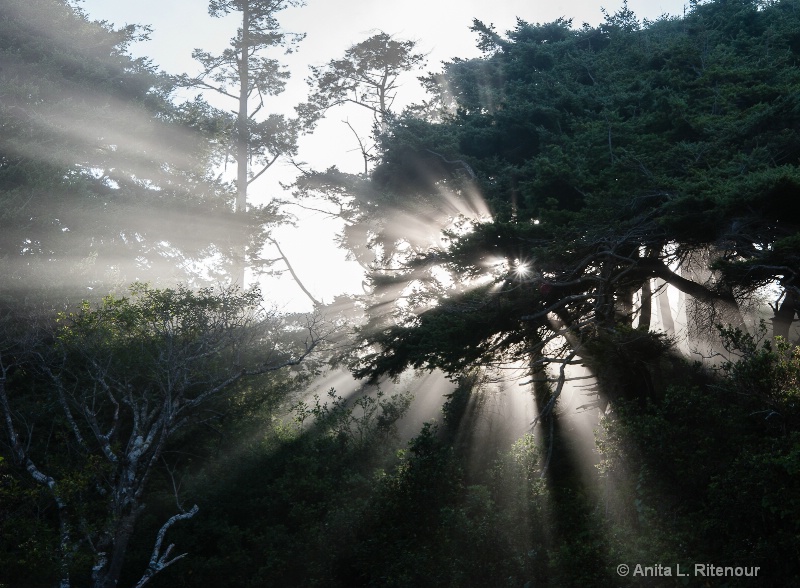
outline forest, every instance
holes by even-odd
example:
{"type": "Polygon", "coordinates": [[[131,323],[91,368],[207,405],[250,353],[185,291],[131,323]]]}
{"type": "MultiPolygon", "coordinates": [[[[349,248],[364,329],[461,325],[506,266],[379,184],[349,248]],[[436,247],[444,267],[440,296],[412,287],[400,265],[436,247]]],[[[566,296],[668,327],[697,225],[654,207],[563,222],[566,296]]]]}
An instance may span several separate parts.
{"type": "Polygon", "coordinates": [[[309,72],[289,72],[280,62],[303,38],[280,28],[281,10],[303,6],[302,0],[209,0],[208,14],[236,24],[222,53],[194,50],[201,74],[170,74],[128,50],[149,28],[94,21],[71,0],[2,0],[0,18],[0,588],[283,586],[479,587],[800,586],[800,0],[692,0],[683,15],[640,20],[627,4],[605,11],[600,25],[518,20],[512,31],[473,21],[479,57],[451,59],[427,74],[417,42],[378,31],[309,72]],[[335,244],[365,271],[362,291],[325,302],[306,287],[276,234],[278,227],[303,223],[297,209],[321,210],[341,228],[335,244]],[[300,141],[346,106],[366,113],[372,127],[347,129],[364,162],[361,171],[303,165],[300,141]],[[260,277],[289,274],[311,306],[309,312],[284,312],[271,303],[260,277]],[[252,185],[287,161],[297,170],[281,197],[259,202],[252,185]],[[307,80],[308,97],[288,115],[271,108],[291,75],[307,80]],[[418,76],[426,99],[401,109],[393,107],[404,75],[418,76]]]}

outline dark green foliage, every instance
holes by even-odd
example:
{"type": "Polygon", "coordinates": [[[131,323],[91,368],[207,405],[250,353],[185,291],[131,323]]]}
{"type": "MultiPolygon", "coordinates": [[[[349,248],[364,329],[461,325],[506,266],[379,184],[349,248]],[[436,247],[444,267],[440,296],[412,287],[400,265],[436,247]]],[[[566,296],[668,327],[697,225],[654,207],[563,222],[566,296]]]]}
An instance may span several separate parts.
{"type": "Polygon", "coordinates": [[[394,348],[391,353],[376,353],[359,358],[360,364],[372,367],[355,371],[357,376],[367,375],[374,369],[391,376],[398,376],[410,365],[415,368],[441,368],[449,373],[458,373],[478,364],[491,347],[496,346],[497,341],[493,337],[497,334],[504,335],[502,343],[512,348],[513,343],[520,343],[521,339],[516,333],[504,334],[515,329],[513,301],[497,297],[482,288],[469,293],[453,305],[446,304],[421,316],[419,321],[404,327],[396,327],[391,330],[393,337],[402,332],[403,343],[394,348]],[[480,308],[482,312],[476,313],[473,308],[480,308]]]}
{"type": "Polygon", "coordinates": [[[721,329],[726,349],[733,354],[736,361],[729,360],[724,362],[721,368],[726,375],[731,392],[738,396],[741,404],[751,407],[754,413],[764,416],[765,424],[785,433],[800,428],[800,349],[780,338],[774,341],[765,338],[767,329],[763,321],[756,336],[737,329],[725,328],[721,329]]]}
{"type": "MultiPolygon", "coordinates": [[[[218,426],[227,419],[246,424],[249,412],[271,404],[289,387],[285,381],[252,378],[247,386],[244,377],[262,375],[297,363],[314,348],[312,342],[295,356],[296,342],[275,333],[277,321],[259,310],[260,292],[175,289],[157,290],[137,283],[128,298],[107,297],[97,306],[85,302],[78,312],[60,314],[56,324],[37,332],[31,325],[18,341],[4,335],[0,342],[0,408],[3,419],[2,451],[14,465],[8,478],[3,471],[3,491],[8,493],[19,512],[3,513],[14,534],[2,538],[9,581],[51,584],[55,578],[68,585],[70,575],[83,585],[105,588],[116,583],[127,561],[125,552],[149,497],[152,480],[163,466],[169,474],[184,468],[186,450],[200,458],[209,445],[196,433],[199,426],[218,426]]],[[[198,509],[178,504],[157,525],[161,526],[175,514],[189,519],[198,509]]],[[[148,567],[149,556],[133,573],[137,580],[148,567]]],[[[148,573],[158,573],[164,566],[151,563],[148,573]]],[[[152,554],[156,536],[147,537],[152,554]]],[[[157,560],[166,546],[158,546],[157,560]]]]}
{"type": "Polygon", "coordinates": [[[617,399],[638,400],[643,403],[649,397],[660,396],[664,391],[664,384],[661,377],[662,365],[670,361],[668,354],[673,342],[662,333],[649,332],[643,329],[633,329],[629,327],[620,326],[612,330],[601,331],[586,346],[588,355],[592,358],[587,362],[604,388],[604,406],[609,402],[614,403],[617,399]]]}
{"type": "MultiPolygon", "coordinates": [[[[620,534],[635,532],[642,536],[639,544],[620,547],[634,550],[628,558],[637,561],[660,561],[691,562],[717,562],[721,565],[762,566],[757,580],[763,585],[792,585],[800,579],[796,553],[800,549],[798,519],[800,489],[798,471],[797,371],[799,366],[796,347],[757,345],[752,336],[729,330],[724,334],[730,347],[743,354],[739,360],[725,364],[722,378],[709,384],[706,378],[671,387],[662,399],[649,402],[645,408],[629,402],[618,401],[614,416],[605,423],[607,434],[599,447],[605,458],[604,475],[617,502],[611,504],[620,534]]],[[[753,580],[727,579],[729,586],[745,586],[753,580]]]]}
{"type": "Polygon", "coordinates": [[[342,554],[352,547],[353,528],[363,514],[365,501],[380,478],[379,469],[391,455],[390,441],[394,423],[407,410],[409,398],[403,395],[386,398],[381,394],[361,396],[350,404],[331,391],[326,402],[316,398],[312,405],[300,401],[293,409],[294,423],[260,423],[259,428],[268,427],[268,434],[253,432],[260,440],[247,443],[232,439],[225,449],[191,485],[189,491],[206,505],[203,514],[174,533],[191,554],[186,567],[192,573],[162,580],[165,586],[186,586],[234,583],[241,586],[286,585],[349,585],[336,575],[329,579],[342,554]]]}
{"type": "MultiPolygon", "coordinates": [[[[129,581],[149,554],[151,535],[175,507],[171,483],[180,480],[180,499],[204,505],[197,517],[171,530],[169,538],[190,554],[151,584],[182,587],[214,585],[401,586],[638,586],[637,578],[620,578],[615,571],[617,563],[656,562],[691,569],[695,562],[761,566],[760,583],[787,586],[799,580],[795,554],[798,547],[800,440],[797,433],[798,357],[795,346],[763,344],[743,332],[725,330],[725,341],[742,358],[725,364],[716,376],[677,361],[661,366],[665,380],[684,383],[643,401],[618,398],[599,438],[601,462],[595,473],[576,467],[579,448],[564,422],[556,419],[555,448],[547,474],[542,477],[542,449],[529,434],[509,448],[483,447],[488,460],[469,460],[474,451],[461,434],[469,423],[470,403],[481,395],[480,378],[464,376],[445,404],[441,426],[426,424],[406,448],[393,456],[392,426],[408,407],[408,399],[368,393],[347,401],[335,394],[294,404],[292,422],[269,421],[271,408],[244,426],[229,421],[219,444],[197,437],[191,443],[192,460],[155,481],[131,548],[129,581]]],[[[11,513],[36,497],[24,493],[5,476],[0,491],[8,498],[0,515],[21,532],[34,522],[11,513]]],[[[38,556],[38,577],[28,576],[30,586],[43,585],[52,570],[32,539],[14,571],[38,556]]],[[[642,333],[618,333],[622,348],[642,333]]],[[[177,456],[186,453],[186,439],[174,446],[177,456]]],[[[651,360],[647,349],[642,349],[642,360],[651,360]]],[[[748,585],[732,578],[729,586],[748,585]]]]}
{"type": "MultiPolygon", "coordinates": [[[[790,245],[796,237],[799,143],[792,129],[799,125],[797,54],[792,49],[799,22],[795,0],[766,4],[740,1],[697,4],[683,17],[640,23],[625,4],[598,27],[573,28],[568,20],[535,25],[521,21],[504,37],[480,22],[474,26],[485,54],[482,58],[447,62],[443,73],[425,79],[441,111],[425,120],[412,110],[395,120],[381,140],[382,158],[371,178],[380,208],[360,218],[373,232],[372,240],[391,254],[403,243],[412,253],[378,257],[373,279],[376,323],[365,330],[368,342],[379,347],[359,363],[359,375],[398,374],[404,365],[462,369],[467,362],[492,362],[512,350],[530,328],[541,329],[543,342],[555,334],[545,318],[552,310],[584,343],[598,331],[634,321],[633,295],[656,277],[694,298],[695,311],[741,327],[743,309],[763,303],[764,285],[776,285],[784,297],[773,305],[784,333],[796,315],[798,264],[790,245]],[[464,221],[439,244],[388,228],[393,210],[446,210],[449,199],[460,200],[462,215],[476,189],[487,202],[493,218],[464,221]],[[471,330],[468,358],[441,325],[464,322],[457,312],[471,306],[471,325],[494,324],[496,328],[471,330]],[[412,283],[418,305],[395,311],[395,327],[386,319],[389,302],[412,283]],[[474,304],[485,291],[467,282],[477,277],[491,279],[492,304],[474,304]],[[444,286],[432,276],[435,267],[448,269],[454,283],[444,286]],[[526,275],[514,275],[515,264],[527,265],[526,275]],[[500,260],[506,269],[489,269],[500,260]],[[501,322],[493,314],[502,307],[501,322]]],[[[451,214],[431,217],[431,234],[459,220],[451,214]]]]}
{"type": "Polygon", "coordinates": [[[4,529],[0,536],[0,557],[4,566],[0,577],[0,586],[12,586],[4,583],[12,579],[20,585],[32,588],[43,587],[49,588],[52,584],[52,578],[57,577],[58,571],[57,555],[52,548],[58,541],[48,509],[48,500],[39,489],[14,475],[14,471],[4,458],[0,455],[0,529],[4,529]]]}
{"type": "MultiPolygon", "coordinates": [[[[346,406],[334,395],[332,403],[316,404],[318,424],[287,437],[285,429],[236,457],[226,456],[202,477],[196,491],[206,495],[207,513],[174,532],[183,545],[191,545],[185,573],[178,577],[156,579],[154,585],[191,586],[215,582],[245,586],[278,585],[343,586],[520,586],[534,566],[534,550],[526,548],[532,528],[543,523],[542,499],[543,485],[536,477],[538,459],[532,440],[526,438],[484,475],[484,484],[468,485],[460,458],[447,436],[428,424],[394,460],[385,441],[362,446],[358,434],[344,433],[338,425],[328,428],[328,423],[362,419],[363,413],[346,406]]],[[[392,407],[403,399],[393,399],[391,405],[384,404],[381,415],[392,414],[392,407]]],[[[379,420],[369,426],[379,431],[379,420]]]]}

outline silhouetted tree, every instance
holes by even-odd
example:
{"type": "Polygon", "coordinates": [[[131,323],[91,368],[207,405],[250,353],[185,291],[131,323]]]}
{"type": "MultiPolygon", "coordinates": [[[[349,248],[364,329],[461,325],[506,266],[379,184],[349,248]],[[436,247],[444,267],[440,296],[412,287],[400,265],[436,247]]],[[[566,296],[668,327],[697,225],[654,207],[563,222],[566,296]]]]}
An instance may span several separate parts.
{"type": "Polygon", "coordinates": [[[317,115],[336,105],[351,103],[367,109],[372,113],[376,128],[381,132],[385,132],[393,103],[396,98],[400,75],[421,67],[425,58],[424,54],[414,52],[417,42],[409,40],[397,40],[385,32],[380,32],[346,50],[343,58],[332,60],[324,66],[311,67],[312,75],[308,80],[312,93],[312,100],[302,108],[317,115]]]}
{"type": "MultiPolygon", "coordinates": [[[[555,366],[587,360],[592,339],[625,342],[637,316],[644,332],[653,278],[685,294],[709,338],[717,322],[743,327],[746,310],[766,296],[775,296],[776,333],[784,335],[796,316],[798,216],[792,204],[800,187],[798,138],[784,132],[788,121],[797,121],[797,95],[787,90],[796,82],[793,1],[764,8],[752,2],[697,4],[684,19],[665,18],[641,25],[625,5],[598,27],[573,28],[567,20],[535,25],[521,21],[504,36],[476,21],[483,58],[447,62],[438,87],[449,113],[430,121],[408,114],[392,122],[383,142],[381,158],[371,177],[376,210],[364,209],[371,240],[388,250],[402,242],[408,255],[392,271],[373,274],[377,306],[356,363],[358,375],[397,375],[408,367],[441,368],[456,374],[467,365],[523,360],[533,349],[561,342],[559,351],[541,359],[555,366]],[[443,241],[419,236],[412,245],[406,223],[375,222],[385,211],[445,209],[452,200],[467,208],[475,191],[483,194],[493,218],[464,223],[460,230],[445,232],[443,241]],[[434,279],[435,272],[449,272],[451,281],[434,279]]],[[[651,349],[662,348],[654,332],[651,349]]],[[[665,304],[663,287],[656,295],[665,304]]]]}
{"type": "Polygon", "coordinates": [[[233,278],[236,283],[243,287],[248,253],[254,259],[264,242],[264,235],[247,245],[248,233],[245,229],[250,224],[260,225],[276,222],[277,211],[273,205],[248,211],[247,188],[276,163],[281,157],[295,155],[297,151],[297,139],[301,126],[301,121],[273,113],[265,116],[262,111],[267,105],[269,97],[282,93],[290,75],[276,59],[267,55],[270,49],[282,49],[290,54],[305,35],[283,31],[277,19],[278,13],[284,9],[304,5],[303,0],[211,0],[208,13],[215,18],[234,13],[240,16],[240,24],[236,36],[231,39],[230,46],[219,55],[213,55],[200,49],[194,51],[193,56],[204,68],[197,77],[180,76],[179,84],[209,90],[235,103],[236,118],[229,135],[230,150],[237,164],[235,210],[241,224],[239,229],[241,242],[233,278]]]}
{"type": "Polygon", "coordinates": [[[147,59],[134,59],[127,54],[127,44],[147,36],[147,28],[130,25],[118,30],[106,23],[94,23],[70,3],[60,0],[11,1],[0,6],[0,121],[3,131],[0,142],[0,263],[3,279],[0,288],[0,307],[7,308],[34,290],[40,299],[43,290],[60,290],[53,295],[83,298],[92,292],[121,287],[135,279],[168,282],[201,278],[197,263],[214,256],[228,258],[225,238],[231,220],[229,187],[215,178],[220,132],[217,112],[199,99],[178,105],[172,101],[173,84],[147,59]]]}

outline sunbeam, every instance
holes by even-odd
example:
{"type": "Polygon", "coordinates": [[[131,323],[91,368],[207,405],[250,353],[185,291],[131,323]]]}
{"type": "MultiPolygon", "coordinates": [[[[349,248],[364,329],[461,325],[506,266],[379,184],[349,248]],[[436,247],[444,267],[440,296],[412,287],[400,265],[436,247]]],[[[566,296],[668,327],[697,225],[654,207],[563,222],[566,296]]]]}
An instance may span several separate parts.
{"type": "Polygon", "coordinates": [[[349,0],[315,5],[304,0],[139,0],[2,0],[0,14],[0,586],[242,586],[514,587],[728,585],[800,586],[800,346],[800,135],[799,0],[703,0],[669,14],[623,0],[620,7],[562,16],[563,4],[440,2],[383,3],[349,0]]]}

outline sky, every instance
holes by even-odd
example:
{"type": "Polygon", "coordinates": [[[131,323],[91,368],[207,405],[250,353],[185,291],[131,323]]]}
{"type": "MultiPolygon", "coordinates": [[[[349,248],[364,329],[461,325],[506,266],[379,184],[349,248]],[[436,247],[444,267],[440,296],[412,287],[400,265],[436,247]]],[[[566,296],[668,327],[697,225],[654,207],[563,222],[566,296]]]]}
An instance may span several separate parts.
{"type": "MultiPolygon", "coordinates": [[[[517,18],[533,23],[550,22],[560,17],[571,18],[576,27],[586,22],[594,26],[603,20],[602,7],[613,13],[621,6],[621,0],[566,0],[560,2],[520,0],[404,0],[307,0],[306,6],[287,9],[279,14],[279,20],[286,31],[307,34],[295,54],[280,57],[292,75],[286,91],[270,105],[270,112],[293,113],[293,106],[305,100],[309,91],[305,81],[309,65],[321,65],[342,55],[347,48],[380,31],[417,42],[419,51],[427,54],[427,65],[423,71],[407,76],[399,91],[397,107],[424,99],[414,76],[440,69],[440,64],[455,57],[466,58],[479,56],[474,34],[468,29],[476,18],[502,32],[514,28],[517,18]]],[[[214,53],[226,48],[238,25],[234,17],[214,19],[207,14],[207,0],[80,0],[79,4],[92,19],[109,21],[117,26],[139,24],[152,26],[151,40],[133,45],[130,50],[134,56],[147,56],[168,73],[195,73],[200,70],[191,57],[192,49],[199,48],[214,53]]],[[[361,291],[362,272],[354,262],[345,262],[345,254],[332,243],[338,226],[330,220],[304,213],[296,229],[282,229],[276,234],[284,250],[306,286],[319,299],[329,303],[335,294],[361,291]]],[[[334,165],[345,171],[358,173],[363,166],[353,135],[342,121],[346,119],[365,136],[369,131],[369,120],[354,110],[332,113],[311,136],[301,139],[299,159],[318,170],[334,165]]],[[[288,276],[261,284],[266,297],[287,311],[308,310],[310,303],[288,276]]],[[[253,184],[250,199],[264,202],[273,197],[287,198],[279,182],[290,183],[297,174],[292,166],[285,162],[269,171],[271,175],[253,184]]],[[[629,0],[629,6],[639,17],[653,20],[664,14],[682,14],[685,2],[681,0],[629,0]]]]}

